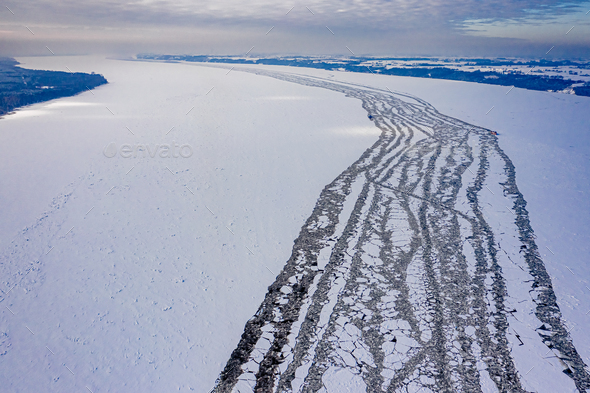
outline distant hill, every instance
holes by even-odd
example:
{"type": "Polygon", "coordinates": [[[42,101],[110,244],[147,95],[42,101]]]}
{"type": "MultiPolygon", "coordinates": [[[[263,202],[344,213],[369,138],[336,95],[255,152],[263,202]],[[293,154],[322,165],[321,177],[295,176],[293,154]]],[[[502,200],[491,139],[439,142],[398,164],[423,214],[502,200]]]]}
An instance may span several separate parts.
{"type": "MultiPolygon", "coordinates": [[[[565,79],[560,76],[531,74],[518,71],[503,72],[491,71],[484,68],[473,71],[467,71],[426,62],[416,63],[414,61],[437,60],[439,59],[408,58],[390,59],[382,58],[376,59],[359,57],[347,58],[276,57],[264,58],[247,58],[231,56],[175,55],[164,55],[140,54],[137,59],[169,61],[182,61],[239,64],[255,64],[291,66],[376,74],[451,80],[507,86],[539,91],[562,92],[584,96],[590,96],[590,84],[582,80],[565,79]],[[386,65],[388,60],[414,62],[403,67],[386,65]],[[382,65],[371,63],[375,60],[383,61],[382,65]]],[[[533,67],[561,67],[574,66],[588,69],[588,64],[568,61],[520,61],[477,59],[462,59],[462,63],[467,63],[476,67],[519,65],[533,67]]]]}
{"type": "Polygon", "coordinates": [[[56,71],[34,70],[26,69],[16,66],[20,63],[10,58],[0,58],[0,116],[22,106],[68,96],[72,96],[84,91],[92,89],[108,82],[102,75],[76,72],[75,73],[56,71]]]}

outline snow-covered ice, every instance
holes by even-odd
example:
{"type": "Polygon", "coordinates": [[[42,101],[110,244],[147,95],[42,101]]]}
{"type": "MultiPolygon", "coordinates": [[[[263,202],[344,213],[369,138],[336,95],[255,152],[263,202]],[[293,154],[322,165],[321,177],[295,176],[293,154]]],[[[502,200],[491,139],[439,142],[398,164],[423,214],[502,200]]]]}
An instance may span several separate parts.
{"type": "MultiPolygon", "coordinates": [[[[240,338],[246,322],[257,310],[267,290],[290,256],[293,243],[322,190],[376,141],[381,131],[369,122],[359,100],[330,90],[315,88],[221,67],[110,60],[88,57],[19,58],[25,67],[102,73],[111,83],[77,96],[34,105],[0,119],[0,200],[4,206],[0,228],[2,275],[0,322],[0,374],[7,383],[2,388],[30,391],[127,391],[210,390],[240,338]],[[191,156],[150,157],[153,147],[165,145],[190,147],[191,156]],[[103,151],[111,142],[117,146],[130,145],[131,157],[106,157],[103,151]]],[[[279,70],[410,93],[432,104],[441,113],[500,132],[499,144],[516,166],[517,183],[528,204],[530,220],[573,341],[585,362],[590,363],[590,336],[581,328],[589,323],[590,302],[588,252],[590,248],[590,221],[588,160],[590,156],[590,98],[537,92],[468,83],[261,66],[265,70],[279,70]]],[[[327,391],[364,391],[363,379],[342,366],[362,363],[374,367],[371,349],[357,339],[356,348],[345,346],[337,351],[345,364],[326,369],[322,380],[327,391]]],[[[354,302],[355,313],[370,321],[373,312],[364,305],[373,296],[369,287],[380,283],[379,239],[359,241],[360,231],[350,245],[363,242],[363,278],[355,278],[354,302]]],[[[553,359],[527,372],[530,358],[546,348],[538,336],[520,338],[532,344],[524,349],[517,346],[518,337],[508,333],[524,388],[541,389],[544,372],[561,366],[553,359]]],[[[416,354],[421,345],[410,336],[410,322],[389,313],[396,326],[383,325],[397,344],[385,343],[388,364],[399,370],[401,356],[416,354]]],[[[345,289],[342,269],[334,271],[334,280],[316,334],[335,337],[358,328],[340,318],[335,332],[328,323],[336,296],[345,289]]],[[[527,278],[514,253],[499,258],[511,294],[520,297],[518,282],[527,278]]],[[[424,263],[414,259],[407,280],[414,304],[425,302],[424,290],[419,278],[424,263]]],[[[488,201],[481,199],[484,216],[496,230],[513,218],[511,211],[486,210],[488,201]]],[[[394,231],[393,249],[402,251],[411,237],[405,221],[386,225],[394,231]]],[[[343,231],[363,184],[351,182],[354,188],[345,201],[337,232],[343,231]]],[[[269,324],[256,350],[246,368],[255,369],[273,334],[269,324]]],[[[475,342],[471,349],[476,356],[482,387],[495,385],[480,360],[480,349],[475,342]]],[[[316,270],[325,268],[334,242],[326,242],[317,254],[316,270]]],[[[431,340],[429,315],[418,314],[422,343],[431,340]]],[[[492,174],[486,181],[492,199],[506,199],[492,174]]],[[[312,358],[300,365],[294,383],[301,387],[312,358]]],[[[416,374],[408,389],[432,385],[428,377],[416,374]]],[[[513,329],[535,322],[518,314],[508,322],[513,329]]],[[[324,212],[314,225],[316,231],[331,225],[331,216],[324,212]]],[[[466,242],[467,269],[475,270],[474,249],[466,242]]],[[[508,228],[495,242],[510,245],[515,236],[508,228]]],[[[409,139],[413,145],[433,130],[425,126],[409,139]]],[[[245,373],[236,388],[249,389],[256,382],[245,373]]],[[[465,194],[458,195],[456,210],[468,215],[465,194]]],[[[391,290],[386,309],[394,308],[400,293],[391,290]]],[[[407,181],[419,179],[420,168],[412,168],[407,181]]],[[[346,264],[352,263],[355,249],[346,248],[346,264]]],[[[574,385],[566,374],[555,386],[574,385]]],[[[439,159],[432,170],[437,177],[444,168],[439,159]]],[[[473,173],[464,172],[464,183],[474,182],[473,173]]],[[[286,299],[292,286],[282,286],[279,291],[286,299]]],[[[291,363],[292,341],[283,351],[291,363]]],[[[475,329],[467,325],[464,333],[474,338],[475,329]]],[[[381,375],[387,382],[394,375],[385,369],[381,375]]],[[[461,232],[468,231],[468,221],[461,221],[461,232]]],[[[373,187],[367,191],[369,201],[376,194],[373,187]]],[[[300,317],[295,328],[298,333],[303,321],[300,317]]],[[[416,211],[419,205],[414,201],[409,208],[416,211]]],[[[359,217],[369,214],[365,205],[359,217]]]]}
{"type": "Polygon", "coordinates": [[[102,73],[111,82],[92,92],[26,107],[0,120],[0,199],[2,203],[2,289],[1,326],[3,337],[0,373],[4,388],[18,387],[24,391],[84,391],[153,391],[186,390],[209,391],[240,336],[246,320],[255,312],[267,289],[290,255],[292,244],[322,188],[372,144],[378,135],[357,101],[332,92],[312,89],[250,74],[181,65],[108,60],[83,57],[19,58],[25,67],[102,73]],[[190,144],[194,153],[188,158],[139,158],[105,157],[102,150],[112,142],[121,145],[190,144]],[[34,270],[19,281],[31,266],[34,270]],[[6,296],[13,284],[19,284],[6,296]]]}

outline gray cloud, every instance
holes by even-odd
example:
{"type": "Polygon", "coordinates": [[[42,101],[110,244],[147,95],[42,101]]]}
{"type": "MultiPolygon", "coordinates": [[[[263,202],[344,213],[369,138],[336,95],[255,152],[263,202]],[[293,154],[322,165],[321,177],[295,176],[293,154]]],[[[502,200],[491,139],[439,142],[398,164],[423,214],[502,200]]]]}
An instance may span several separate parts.
{"type": "MultiPolygon", "coordinates": [[[[533,26],[543,23],[564,24],[582,11],[581,6],[589,2],[552,0],[494,0],[490,1],[472,0],[445,1],[435,0],[401,0],[385,1],[347,0],[336,2],[317,0],[306,3],[282,3],[266,0],[246,3],[238,0],[201,1],[177,0],[146,0],[126,1],[96,0],[89,3],[69,0],[31,0],[8,3],[15,15],[3,10],[0,28],[1,54],[9,52],[35,52],[44,47],[39,45],[42,38],[29,36],[23,25],[32,26],[47,40],[54,43],[65,52],[95,51],[125,53],[147,52],[202,53],[242,53],[256,44],[256,53],[343,54],[346,43],[357,46],[360,54],[407,54],[458,55],[466,54],[481,55],[531,55],[552,40],[547,34],[535,36],[533,26]],[[272,26],[277,26],[270,37],[263,34],[272,26]],[[516,23],[521,29],[501,28],[516,23]],[[335,32],[335,37],[325,29],[326,24],[335,32]],[[497,34],[501,30],[510,34],[497,34]],[[289,15],[284,15],[293,6],[289,15]]],[[[563,45],[562,56],[580,55],[589,44],[588,34],[579,34],[563,45]]]]}
{"type": "Polygon", "coordinates": [[[549,17],[569,13],[588,1],[570,0],[534,0],[493,0],[489,1],[473,0],[444,1],[438,0],[347,0],[336,2],[317,0],[301,4],[277,3],[276,1],[260,0],[253,2],[245,2],[237,0],[198,1],[182,0],[152,0],[120,2],[109,0],[96,0],[89,3],[70,0],[30,0],[22,3],[15,3],[13,7],[24,11],[28,18],[47,21],[95,23],[153,23],[162,24],[191,23],[200,21],[227,23],[232,21],[245,23],[277,20],[283,18],[287,10],[295,6],[290,18],[309,24],[327,22],[354,24],[395,22],[400,23],[423,20],[458,21],[469,19],[503,19],[526,18],[532,15],[549,17]],[[305,6],[312,10],[315,16],[308,12],[305,6]]]}

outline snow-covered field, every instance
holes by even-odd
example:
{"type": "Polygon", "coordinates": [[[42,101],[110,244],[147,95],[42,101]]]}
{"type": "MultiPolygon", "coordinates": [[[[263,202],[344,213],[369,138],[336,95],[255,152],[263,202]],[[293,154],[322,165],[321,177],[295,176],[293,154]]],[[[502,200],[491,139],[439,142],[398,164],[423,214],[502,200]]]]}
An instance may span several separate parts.
{"type": "Polygon", "coordinates": [[[517,73],[550,76],[562,77],[567,80],[580,80],[587,83],[590,79],[590,73],[587,68],[586,64],[582,63],[578,66],[574,65],[544,66],[542,64],[534,66],[528,65],[522,65],[522,63],[527,63],[528,59],[510,59],[515,64],[493,65],[481,65],[471,60],[448,58],[450,59],[396,60],[369,60],[362,63],[362,65],[375,66],[412,68],[416,66],[427,67],[442,67],[469,72],[479,71],[484,72],[513,73],[517,73]]]}
{"type": "MultiPolygon", "coordinates": [[[[109,60],[87,57],[18,58],[25,67],[102,73],[110,83],[91,92],[25,108],[0,120],[0,201],[3,207],[0,228],[1,249],[0,370],[3,391],[209,391],[239,340],[247,320],[256,312],[268,288],[291,254],[293,243],[322,190],[376,141],[380,132],[367,118],[359,100],[328,90],[305,86],[222,67],[109,60]],[[175,152],[165,159],[154,149],[167,143],[175,152]],[[102,150],[114,142],[117,155],[109,159],[102,150]]],[[[589,255],[590,249],[589,161],[590,157],[590,102],[589,98],[536,92],[467,83],[277,67],[263,67],[411,93],[427,101],[444,114],[500,132],[499,144],[516,166],[517,183],[528,204],[531,223],[573,341],[585,362],[590,364],[590,337],[583,327],[590,323],[589,255]]]]}

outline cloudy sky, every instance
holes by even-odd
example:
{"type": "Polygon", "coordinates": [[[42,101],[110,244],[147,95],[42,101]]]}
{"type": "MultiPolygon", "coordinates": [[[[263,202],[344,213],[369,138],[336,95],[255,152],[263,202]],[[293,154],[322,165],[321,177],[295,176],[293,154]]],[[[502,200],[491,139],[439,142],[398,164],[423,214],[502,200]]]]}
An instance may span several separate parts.
{"type": "Polygon", "coordinates": [[[571,58],[590,58],[590,1],[532,0],[378,0],[372,1],[360,0],[291,2],[223,0],[211,1],[169,0],[140,0],[130,1],[96,0],[85,2],[77,0],[33,0],[21,1],[7,0],[0,10],[0,56],[40,55],[61,54],[101,54],[125,56],[140,53],[245,55],[252,47],[251,55],[291,54],[304,55],[350,55],[347,46],[358,55],[395,56],[505,56],[571,58]]]}

